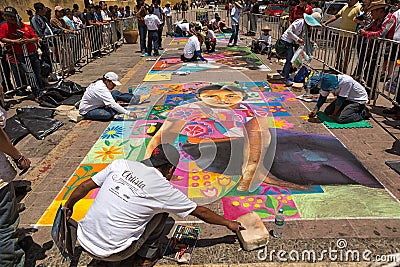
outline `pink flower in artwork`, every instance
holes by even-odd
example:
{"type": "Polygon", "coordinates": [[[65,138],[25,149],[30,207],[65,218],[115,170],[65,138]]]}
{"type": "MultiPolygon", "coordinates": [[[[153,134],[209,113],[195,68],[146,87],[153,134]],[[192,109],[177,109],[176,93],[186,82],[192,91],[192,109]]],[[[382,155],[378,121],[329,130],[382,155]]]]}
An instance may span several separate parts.
{"type": "Polygon", "coordinates": [[[200,190],[200,191],[205,197],[210,198],[216,197],[218,194],[218,189],[215,187],[210,187],[212,188],[208,188],[204,190],[200,190]]]}

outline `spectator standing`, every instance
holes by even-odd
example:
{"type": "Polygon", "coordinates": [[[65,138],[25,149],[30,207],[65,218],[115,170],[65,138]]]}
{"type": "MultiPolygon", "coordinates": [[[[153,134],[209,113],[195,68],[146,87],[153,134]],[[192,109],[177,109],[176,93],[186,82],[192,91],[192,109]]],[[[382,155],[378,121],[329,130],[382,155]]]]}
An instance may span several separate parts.
{"type": "Polygon", "coordinates": [[[240,2],[236,1],[233,8],[232,9],[230,14],[231,20],[232,29],[233,31],[231,36],[229,40],[228,47],[236,46],[237,45],[239,30],[239,22],[243,6],[242,5],[240,2]]]}
{"type": "Polygon", "coordinates": [[[140,47],[142,55],[143,57],[147,50],[146,47],[146,43],[147,27],[145,23],[144,19],[147,14],[147,11],[144,4],[144,0],[137,0],[137,4],[135,7],[135,12],[138,24],[139,35],[140,39],[140,47]]]}
{"type": "Polygon", "coordinates": [[[289,22],[290,24],[294,22],[294,21],[298,19],[302,19],[304,14],[306,14],[311,15],[313,12],[312,8],[309,4],[308,6],[307,0],[300,0],[299,4],[293,8],[293,10],[289,17],[289,22]]]}
{"type": "Polygon", "coordinates": [[[186,19],[186,15],[188,8],[188,2],[184,0],[181,1],[182,18],[182,19],[186,19]]]}
{"type": "Polygon", "coordinates": [[[73,21],[76,26],[78,30],[80,30],[84,28],[85,28],[85,26],[84,22],[80,19],[78,11],[74,9],[72,13],[73,15],[73,21]]]}
{"type": "Polygon", "coordinates": [[[76,4],[73,4],[73,10],[75,10],[77,14],[77,18],[78,16],[79,18],[83,23],[84,24],[86,24],[85,17],[83,13],[81,12],[80,12],[78,4],[74,3],[76,4]]]}
{"type": "Polygon", "coordinates": [[[107,4],[103,1],[99,1],[100,11],[103,22],[109,22],[111,20],[110,13],[108,10],[107,4]]]}
{"type": "MultiPolygon", "coordinates": [[[[20,267],[24,266],[25,259],[24,252],[18,243],[18,235],[19,213],[17,207],[17,201],[12,180],[16,177],[16,171],[9,161],[6,156],[7,155],[14,161],[19,169],[28,169],[31,163],[29,159],[25,158],[11,142],[4,130],[6,123],[6,112],[0,104],[0,208],[1,212],[0,221],[0,261],[2,266],[15,266],[20,267]]],[[[4,101],[0,98],[0,103],[4,101]]],[[[2,89],[0,85],[0,92],[2,89]]]]}
{"type": "MultiPolygon", "coordinates": [[[[37,100],[42,93],[43,87],[43,82],[41,76],[41,70],[40,61],[37,49],[38,37],[32,28],[28,25],[22,22],[22,18],[18,14],[15,8],[11,7],[6,7],[3,13],[7,22],[0,25],[0,41],[8,45],[7,56],[8,61],[12,64],[12,68],[16,82],[18,87],[21,87],[23,82],[19,78],[18,69],[23,76],[27,75],[30,80],[35,100],[37,100]],[[29,66],[27,60],[29,60],[29,66]]],[[[17,92],[18,95],[25,95],[27,94],[25,90],[19,89],[17,92]]]]}
{"type": "Polygon", "coordinates": [[[83,96],[79,106],[79,112],[85,119],[105,121],[108,121],[113,119],[116,114],[124,114],[134,118],[136,117],[135,113],[128,111],[115,101],[121,101],[132,104],[139,104],[148,99],[149,95],[144,95],[138,96],[127,93],[123,93],[117,90],[113,90],[116,86],[120,86],[119,78],[117,74],[113,72],[108,72],[100,79],[88,86],[83,96]]]}
{"type": "Polygon", "coordinates": [[[78,31],[78,29],[74,22],[73,17],[72,11],[68,8],[64,10],[64,14],[65,14],[63,18],[63,19],[65,22],[72,30],[77,31],[78,31]]]}
{"type": "Polygon", "coordinates": [[[90,5],[89,8],[88,13],[87,11],[86,17],[85,19],[88,26],[95,25],[100,25],[101,23],[97,21],[96,11],[96,7],[94,5],[90,5]]]}
{"type": "Polygon", "coordinates": [[[126,6],[125,8],[125,12],[123,17],[127,18],[130,17],[134,16],[134,14],[131,9],[130,6],[126,6]]]}
{"type": "Polygon", "coordinates": [[[154,266],[160,258],[159,250],[160,241],[165,228],[169,213],[173,213],[183,218],[189,214],[211,224],[222,225],[235,232],[246,229],[238,222],[228,220],[205,207],[199,206],[180,191],[171,185],[170,181],[179,162],[179,152],[171,144],[160,144],[150,152],[151,156],[140,162],[125,160],[116,160],[105,169],[83,183],[72,193],[65,206],[68,219],[73,213],[74,204],[85,196],[91,190],[100,187],[97,197],[83,220],[79,221],[77,235],[78,241],[89,254],[97,260],[93,260],[89,266],[154,266]],[[104,232],[117,233],[106,237],[104,232]]]}
{"type": "Polygon", "coordinates": [[[158,48],[159,50],[163,50],[162,44],[162,40],[163,26],[165,21],[165,17],[162,9],[160,6],[160,0],[153,0],[154,14],[155,15],[158,17],[161,23],[158,28],[158,48]]]}
{"type": "Polygon", "coordinates": [[[250,10],[250,30],[249,34],[253,35],[254,36],[257,30],[257,24],[258,14],[260,14],[260,12],[258,0],[253,0],[253,3],[250,10]]]}
{"type": "Polygon", "coordinates": [[[321,14],[322,17],[323,12],[319,5],[319,1],[317,0],[312,0],[310,4],[312,8],[312,12],[316,12],[321,14]]]}
{"type": "MultiPolygon", "coordinates": [[[[351,32],[355,32],[358,25],[354,22],[354,18],[360,14],[362,6],[357,0],[348,0],[346,5],[335,15],[322,24],[324,26],[325,26],[341,17],[342,19],[340,26],[340,29],[351,32]]],[[[340,32],[339,38],[337,42],[336,51],[336,67],[340,72],[345,73],[347,72],[350,54],[355,42],[353,37],[354,35],[350,33],[340,32]]]]}
{"type": "Polygon", "coordinates": [[[170,2],[168,2],[165,4],[165,8],[163,10],[163,14],[164,12],[167,28],[167,32],[169,33],[173,32],[172,25],[172,11],[170,5],[171,5],[170,2]]]}
{"type": "Polygon", "coordinates": [[[55,9],[55,17],[52,18],[50,22],[53,27],[63,30],[64,33],[68,33],[75,34],[75,32],[73,28],[69,25],[67,24],[63,18],[65,13],[63,7],[59,6],[56,6],[55,9]]]}
{"type": "Polygon", "coordinates": [[[144,56],[151,56],[152,50],[152,45],[154,45],[154,56],[159,56],[158,46],[159,44],[158,39],[159,35],[158,33],[161,22],[159,18],[154,13],[154,7],[150,6],[148,9],[149,14],[146,15],[144,19],[148,30],[148,32],[147,53],[144,54],[144,56]]]}
{"type": "MultiPolygon", "coordinates": [[[[3,89],[3,93],[6,93],[9,89],[10,91],[14,89],[12,82],[11,83],[10,67],[8,63],[7,56],[5,48],[5,44],[0,41],[0,49],[1,68],[3,72],[3,76],[0,75],[1,85],[3,89]]],[[[0,28],[3,23],[6,23],[6,19],[3,16],[3,12],[4,11],[0,10],[0,28]]],[[[6,98],[8,97],[7,95],[6,98]]]]}

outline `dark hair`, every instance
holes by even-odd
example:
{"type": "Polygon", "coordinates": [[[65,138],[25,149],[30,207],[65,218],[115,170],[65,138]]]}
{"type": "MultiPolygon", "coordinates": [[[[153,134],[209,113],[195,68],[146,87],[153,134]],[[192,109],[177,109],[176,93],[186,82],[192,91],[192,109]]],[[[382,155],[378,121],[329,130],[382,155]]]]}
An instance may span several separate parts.
{"type": "Polygon", "coordinates": [[[45,7],[43,3],[39,2],[36,3],[35,2],[33,6],[36,12],[41,9],[44,9],[45,7]]]}
{"type": "Polygon", "coordinates": [[[99,1],[99,4],[97,5],[102,6],[100,5],[105,4],[105,1],[99,1]]]}
{"type": "Polygon", "coordinates": [[[73,4],[73,9],[78,10],[79,8],[78,4],[74,3],[76,4],[73,4]]]}
{"type": "Polygon", "coordinates": [[[319,8],[319,1],[318,0],[315,0],[311,1],[311,4],[315,5],[315,7],[319,8]]]}
{"type": "Polygon", "coordinates": [[[149,14],[153,14],[154,12],[154,7],[152,6],[151,5],[148,9],[149,14]]]}
{"type": "Polygon", "coordinates": [[[164,164],[156,167],[158,169],[159,169],[162,174],[166,175],[172,167],[173,168],[177,168],[171,164],[167,163],[168,164],[164,164]]]}

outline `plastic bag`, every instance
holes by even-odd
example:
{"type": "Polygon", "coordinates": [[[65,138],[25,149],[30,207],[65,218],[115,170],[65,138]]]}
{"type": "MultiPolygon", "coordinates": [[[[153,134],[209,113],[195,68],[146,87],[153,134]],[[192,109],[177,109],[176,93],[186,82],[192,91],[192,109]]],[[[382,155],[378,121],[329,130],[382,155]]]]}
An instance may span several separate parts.
{"type": "Polygon", "coordinates": [[[4,129],[10,139],[11,143],[14,145],[30,133],[28,129],[22,124],[17,115],[15,115],[7,119],[6,125],[5,129],[4,129]]]}
{"type": "Polygon", "coordinates": [[[291,60],[292,66],[296,68],[300,68],[303,64],[310,61],[311,59],[311,57],[307,55],[307,54],[305,51],[303,46],[302,46],[298,48],[294,54],[294,55],[291,60]]]}
{"type": "Polygon", "coordinates": [[[308,67],[302,66],[299,71],[298,71],[294,77],[293,81],[297,83],[301,83],[305,82],[306,77],[308,77],[309,73],[310,73],[308,69],[306,68],[308,67]]]}

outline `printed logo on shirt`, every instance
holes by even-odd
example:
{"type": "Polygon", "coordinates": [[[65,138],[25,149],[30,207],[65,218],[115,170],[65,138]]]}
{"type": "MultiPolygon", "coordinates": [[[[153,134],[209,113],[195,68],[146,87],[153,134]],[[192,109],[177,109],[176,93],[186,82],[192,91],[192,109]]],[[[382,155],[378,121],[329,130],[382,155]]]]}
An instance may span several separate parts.
{"type": "MultiPolygon", "coordinates": [[[[117,175],[113,175],[112,178],[114,182],[121,184],[125,186],[135,195],[141,197],[145,197],[144,191],[143,190],[145,186],[145,185],[141,179],[134,175],[133,175],[131,171],[125,170],[122,174],[121,176],[117,175]]],[[[113,193],[119,194],[118,190],[113,190],[113,193]]]]}

